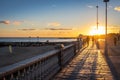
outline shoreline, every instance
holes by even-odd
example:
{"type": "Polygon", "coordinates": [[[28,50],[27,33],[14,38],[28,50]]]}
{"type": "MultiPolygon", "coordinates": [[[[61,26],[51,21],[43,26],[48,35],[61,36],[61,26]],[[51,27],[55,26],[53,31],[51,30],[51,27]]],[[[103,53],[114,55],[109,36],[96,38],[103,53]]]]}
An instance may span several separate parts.
{"type": "Polygon", "coordinates": [[[0,47],[3,47],[11,45],[11,46],[16,47],[24,47],[37,46],[35,47],[44,46],[51,45],[62,44],[67,45],[75,42],[76,41],[64,42],[52,42],[46,41],[48,42],[0,42],[0,47]]]}
{"type": "Polygon", "coordinates": [[[4,47],[0,48],[0,58],[1,56],[0,61],[0,68],[3,67],[13,64],[26,59],[36,56],[40,54],[44,54],[44,53],[49,51],[55,49],[55,46],[53,45],[49,45],[47,46],[33,47],[13,47],[12,51],[14,52],[10,53],[9,51],[9,48],[8,47],[4,47]]]}

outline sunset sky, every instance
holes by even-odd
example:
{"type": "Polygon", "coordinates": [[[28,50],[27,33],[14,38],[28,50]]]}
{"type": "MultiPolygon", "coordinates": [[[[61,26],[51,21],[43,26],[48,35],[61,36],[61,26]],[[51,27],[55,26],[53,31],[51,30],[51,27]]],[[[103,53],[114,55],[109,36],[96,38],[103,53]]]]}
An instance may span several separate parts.
{"type": "MultiPolygon", "coordinates": [[[[39,36],[40,37],[75,37],[79,35],[77,34],[90,34],[90,30],[92,30],[94,25],[95,27],[96,25],[96,5],[100,6],[99,7],[99,27],[104,26],[105,22],[105,3],[102,1],[104,0],[0,0],[0,37],[29,37],[27,36],[35,37],[39,36]]],[[[120,0],[110,0],[110,2],[108,4],[108,32],[119,32],[120,28],[120,0]]]]}

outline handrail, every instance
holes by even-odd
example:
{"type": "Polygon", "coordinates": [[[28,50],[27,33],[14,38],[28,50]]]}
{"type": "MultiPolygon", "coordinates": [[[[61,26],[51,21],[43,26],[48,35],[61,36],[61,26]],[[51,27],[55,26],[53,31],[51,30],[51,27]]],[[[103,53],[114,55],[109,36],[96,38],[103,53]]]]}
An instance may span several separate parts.
{"type": "Polygon", "coordinates": [[[53,50],[48,52],[47,52],[43,54],[38,55],[34,57],[24,60],[14,64],[1,68],[0,69],[0,75],[1,75],[11,72],[13,69],[13,71],[17,69],[20,69],[26,66],[28,66],[32,64],[45,58],[46,57],[52,56],[53,55],[60,51],[61,50],[53,50]]]}
{"type": "Polygon", "coordinates": [[[48,80],[50,78],[58,72],[66,63],[67,62],[73,57],[74,57],[75,51],[73,51],[78,49],[75,49],[75,46],[77,45],[71,44],[67,46],[66,46],[61,49],[56,49],[45,53],[40,55],[38,55],[34,57],[27,59],[23,61],[21,61],[17,63],[4,67],[0,68],[0,80],[9,80],[9,78],[11,79],[22,78],[22,80],[29,80],[29,79],[34,80],[36,78],[44,79],[44,78],[48,80]],[[52,68],[54,71],[51,72],[52,68]],[[29,76],[32,74],[34,76],[29,76]],[[31,78],[27,79],[26,78],[30,77],[31,78]],[[51,70],[49,69],[51,66],[51,70]],[[49,73],[49,77],[48,75],[49,73]],[[61,64],[63,65],[60,65],[61,64]]]}

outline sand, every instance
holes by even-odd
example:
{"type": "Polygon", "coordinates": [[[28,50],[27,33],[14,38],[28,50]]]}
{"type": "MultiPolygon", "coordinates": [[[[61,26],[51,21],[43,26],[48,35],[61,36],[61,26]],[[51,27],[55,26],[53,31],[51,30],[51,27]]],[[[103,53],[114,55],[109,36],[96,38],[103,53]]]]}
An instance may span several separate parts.
{"type": "Polygon", "coordinates": [[[52,46],[47,46],[33,47],[12,47],[12,49],[13,53],[10,53],[9,51],[9,47],[1,47],[0,50],[0,67],[2,67],[10,65],[18,62],[32,57],[35,56],[36,56],[40,54],[44,54],[44,53],[54,49],[56,48],[54,48],[55,46],[50,45],[52,46]]]}

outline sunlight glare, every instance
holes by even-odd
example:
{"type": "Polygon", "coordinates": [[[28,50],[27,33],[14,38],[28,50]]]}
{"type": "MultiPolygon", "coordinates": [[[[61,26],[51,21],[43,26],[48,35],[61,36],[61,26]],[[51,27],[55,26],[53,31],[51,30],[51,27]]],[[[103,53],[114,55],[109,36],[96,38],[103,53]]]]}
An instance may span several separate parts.
{"type": "Polygon", "coordinates": [[[105,29],[104,28],[106,27],[102,26],[98,26],[98,31],[96,26],[92,26],[91,30],[90,31],[90,35],[98,35],[105,34],[105,29]]]}

